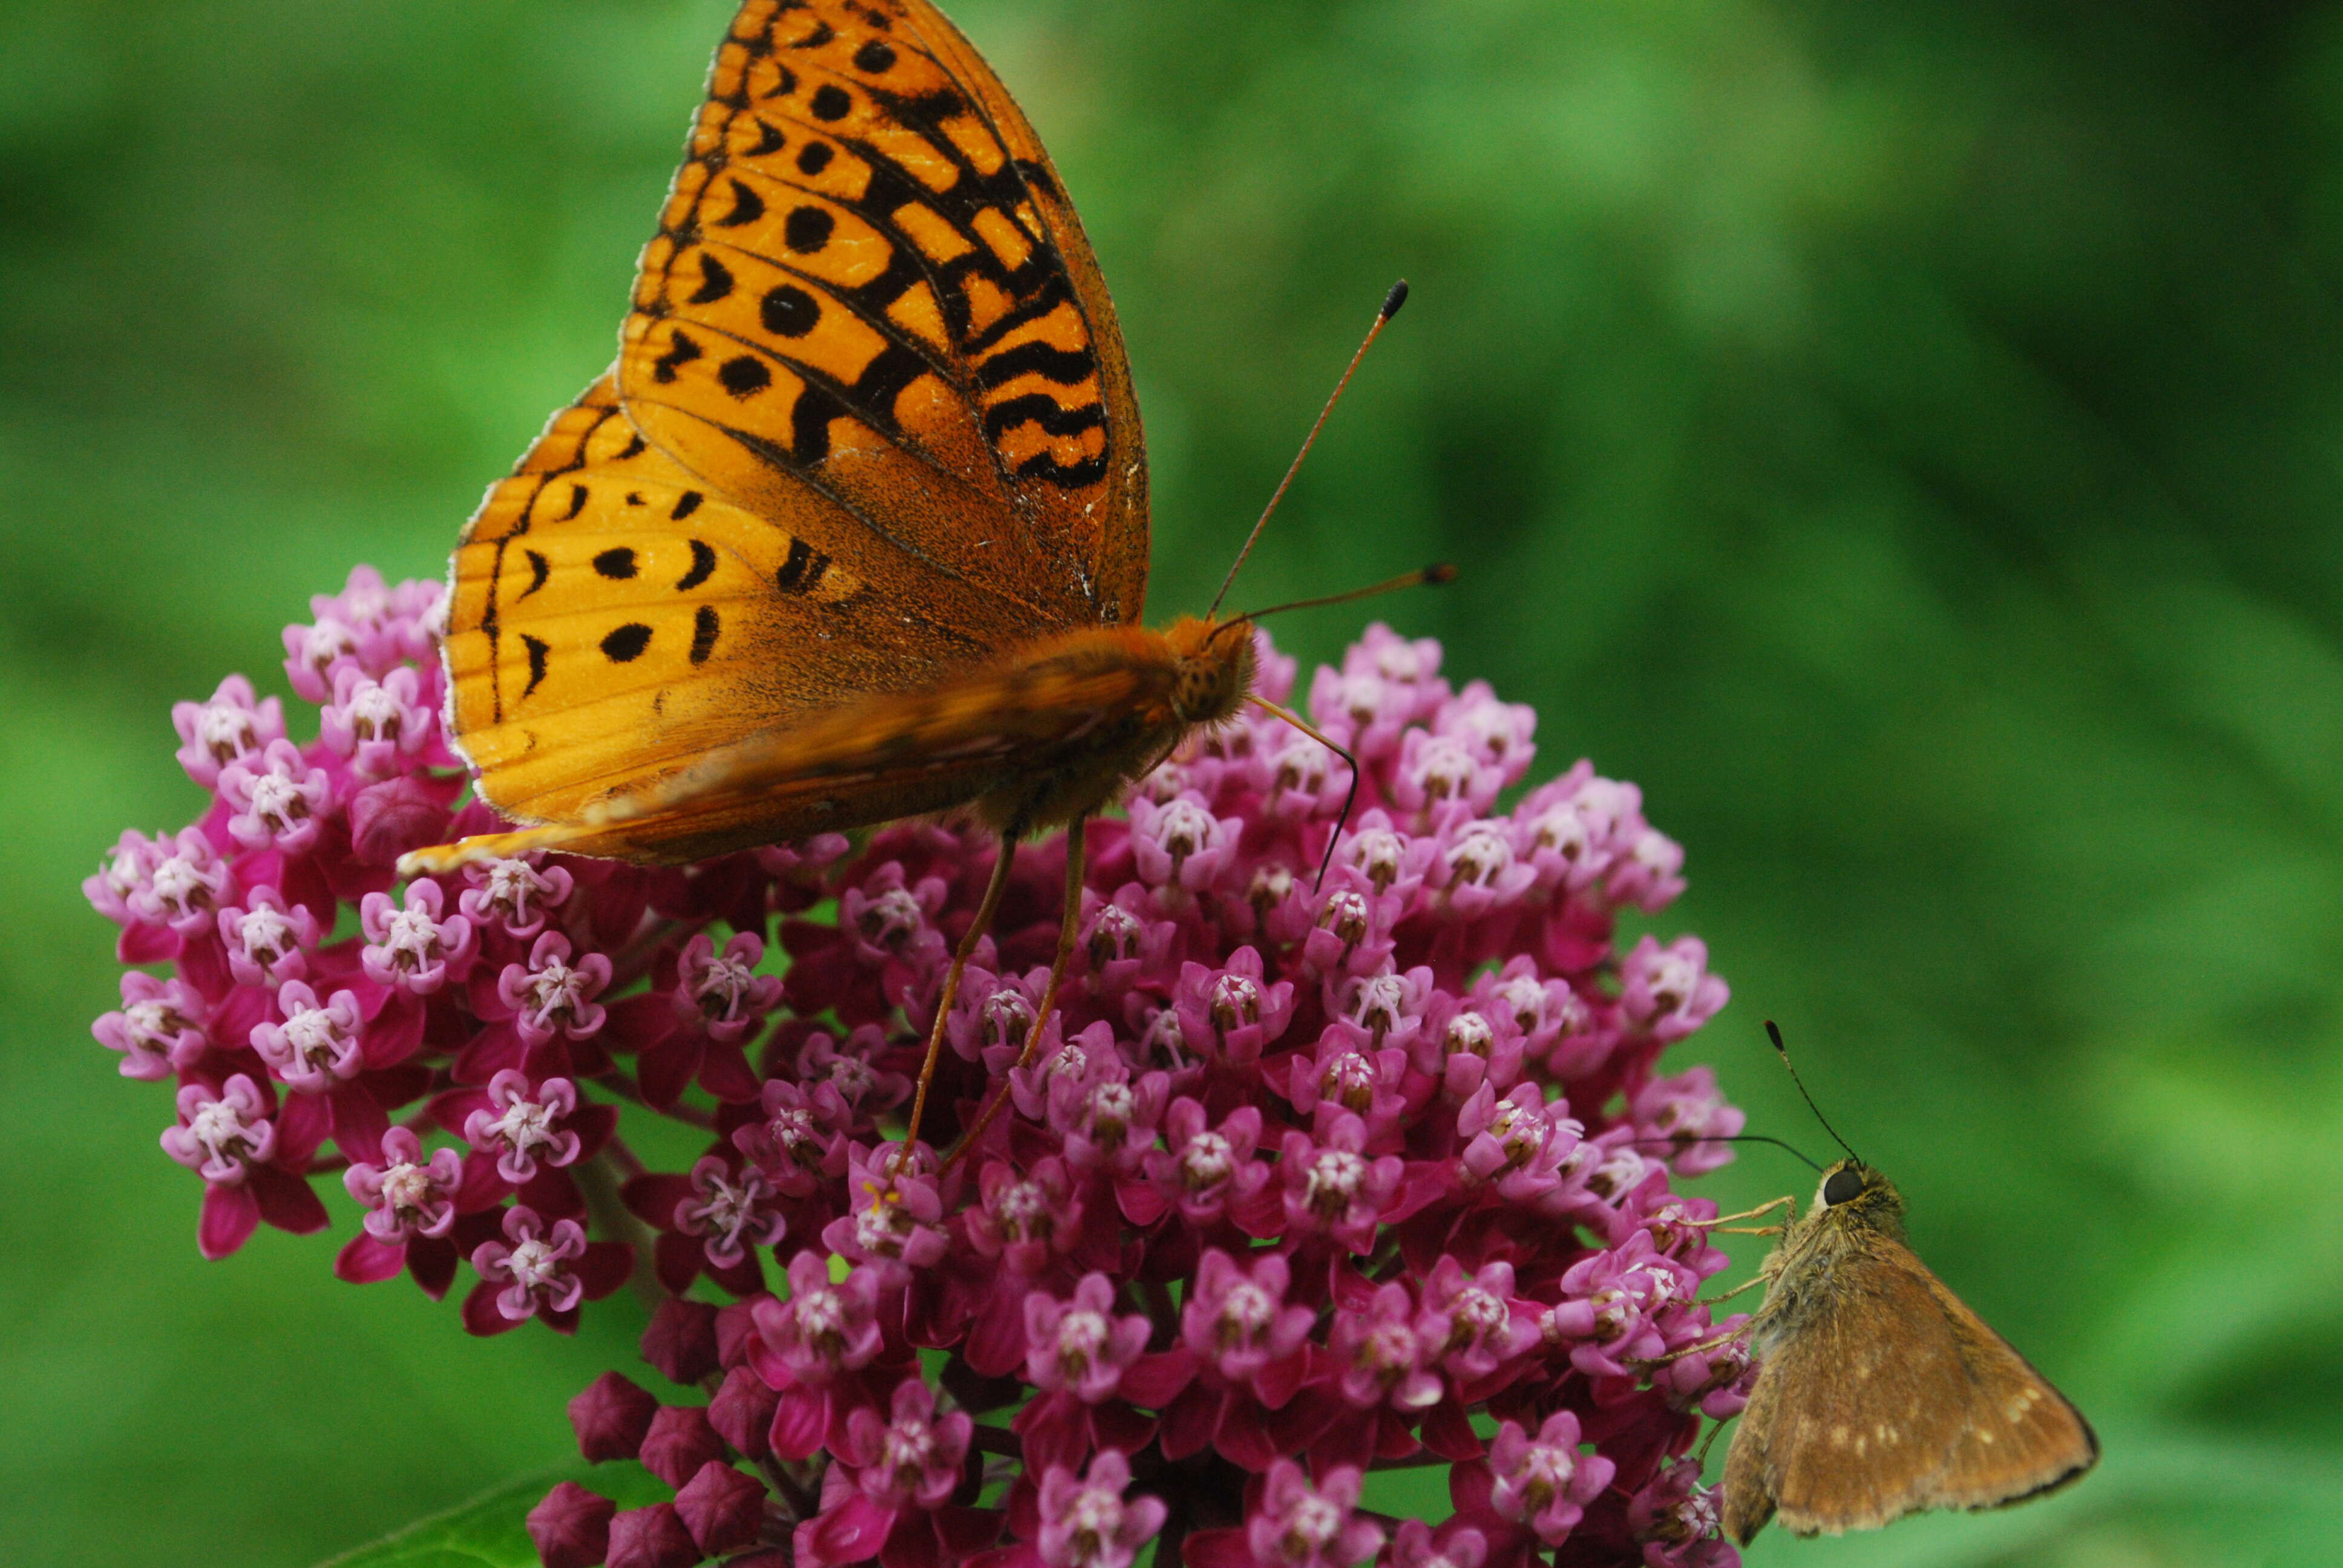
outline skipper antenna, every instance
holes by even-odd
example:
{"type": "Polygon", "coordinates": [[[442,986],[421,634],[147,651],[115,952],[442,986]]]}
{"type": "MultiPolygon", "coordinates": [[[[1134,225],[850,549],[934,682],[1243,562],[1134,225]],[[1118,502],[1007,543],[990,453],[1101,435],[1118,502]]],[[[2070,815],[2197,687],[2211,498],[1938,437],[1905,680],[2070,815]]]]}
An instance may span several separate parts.
{"type": "Polygon", "coordinates": [[[1208,618],[1216,613],[1269,519],[1277,508],[1364,355],[1389,320],[1397,314],[1408,297],[1409,286],[1404,279],[1396,282],[1385,297],[1374,321],[1342,376],[1296,456],[1248,537],[1207,612],[1208,618]]]}
{"type": "Polygon", "coordinates": [[[1793,1064],[1778,1027],[1772,1020],[1765,1020],[1764,1026],[1773,1045],[1809,1109],[1825,1130],[1858,1165],[1862,1164],[1860,1158],[1831,1125],[1805,1087],[1793,1064]]]}
{"type": "Polygon", "coordinates": [[[1783,1140],[1766,1135],[1745,1134],[1699,1137],[1668,1136],[1645,1138],[1625,1141],[1624,1147],[1666,1146],[1684,1151],[1703,1144],[1719,1142],[1759,1142],[1777,1146],[1818,1172],[1825,1168],[1797,1148],[1783,1140]]]}

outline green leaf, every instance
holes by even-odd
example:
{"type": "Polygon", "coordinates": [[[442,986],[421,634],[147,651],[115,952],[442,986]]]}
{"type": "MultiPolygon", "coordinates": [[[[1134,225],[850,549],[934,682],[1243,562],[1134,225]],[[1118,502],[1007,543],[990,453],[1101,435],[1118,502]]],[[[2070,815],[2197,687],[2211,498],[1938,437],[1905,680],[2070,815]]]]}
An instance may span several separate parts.
{"type": "Polygon", "coordinates": [[[541,1472],[501,1485],[448,1511],[415,1523],[381,1540],[328,1560],[317,1568],[536,1568],[540,1560],[526,1529],[526,1514],[559,1482],[571,1479],[617,1501],[622,1508],[666,1500],[668,1490],[637,1464],[594,1467],[568,1466],[541,1472]]]}

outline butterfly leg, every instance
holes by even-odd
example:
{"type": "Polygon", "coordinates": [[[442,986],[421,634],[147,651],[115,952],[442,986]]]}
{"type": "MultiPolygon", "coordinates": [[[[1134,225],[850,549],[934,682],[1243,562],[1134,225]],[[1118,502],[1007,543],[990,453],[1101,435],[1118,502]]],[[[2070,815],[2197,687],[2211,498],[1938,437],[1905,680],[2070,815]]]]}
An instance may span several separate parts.
{"type": "Polygon", "coordinates": [[[899,1170],[917,1143],[948,1020],[957,998],[964,970],[979,941],[990,929],[1008,882],[1019,841],[1015,834],[1004,832],[994,868],[972,922],[956,950],[938,1000],[903,1141],[896,1161],[899,1170]]]}
{"type": "MultiPolygon", "coordinates": [[[[1785,1206],[1795,1206],[1795,1198],[1785,1195],[1752,1210],[1728,1215],[1720,1215],[1705,1221],[1694,1220],[1683,1221],[1688,1225],[1704,1229],[1730,1226],[1738,1221],[1760,1217],[1785,1206]]],[[[1764,1234],[1779,1233],[1781,1226],[1759,1230],[1732,1230],[1725,1232],[1737,1234],[1764,1234]]]]}
{"type": "MultiPolygon", "coordinates": [[[[1077,818],[1068,826],[1065,905],[1059,940],[1049,980],[1023,1048],[1011,1072],[1029,1066],[1037,1050],[1075,945],[1081,911],[1081,897],[1086,879],[1086,819],[1077,818]]],[[[1009,1086],[1005,1081],[993,1091],[991,1098],[943,1161],[943,1170],[948,1170],[970,1151],[1009,1099],[1009,1086]]]]}
{"type": "Polygon", "coordinates": [[[1680,1347],[1655,1357],[1634,1361],[1628,1363],[1641,1369],[1655,1369],[1666,1366],[1687,1356],[1702,1353],[1720,1347],[1748,1333],[1755,1322],[1754,1319],[1712,1337],[1680,1347]]]}

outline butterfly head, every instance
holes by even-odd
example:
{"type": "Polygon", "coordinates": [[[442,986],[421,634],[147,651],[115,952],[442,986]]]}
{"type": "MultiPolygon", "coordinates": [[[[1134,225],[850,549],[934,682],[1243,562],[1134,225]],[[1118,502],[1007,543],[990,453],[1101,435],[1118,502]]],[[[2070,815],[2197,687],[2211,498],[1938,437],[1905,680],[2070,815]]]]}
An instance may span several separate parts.
{"type": "Polygon", "coordinates": [[[1192,726],[1213,725],[1232,717],[1252,688],[1255,668],[1255,644],[1251,619],[1242,618],[1228,620],[1193,617],[1178,619],[1164,634],[1178,658],[1172,706],[1181,721],[1192,726]]]}
{"type": "Polygon", "coordinates": [[[1851,1158],[1835,1162],[1825,1171],[1810,1211],[1835,1223],[1857,1223],[1892,1231],[1900,1230],[1904,1207],[1900,1194],[1882,1173],[1851,1158]]]}

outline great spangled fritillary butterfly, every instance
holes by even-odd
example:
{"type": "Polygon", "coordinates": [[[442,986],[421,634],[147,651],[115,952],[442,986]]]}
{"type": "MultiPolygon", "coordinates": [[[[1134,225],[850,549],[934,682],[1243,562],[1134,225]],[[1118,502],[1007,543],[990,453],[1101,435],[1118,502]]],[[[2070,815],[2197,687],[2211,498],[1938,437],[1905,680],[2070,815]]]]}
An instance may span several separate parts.
{"type": "MultiPolygon", "coordinates": [[[[1084,822],[1198,727],[1227,719],[1250,694],[1254,646],[1247,619],[1183,618],[1162,633],[1139,628],[1149,544],[1143,442],[1122,344],[1096,262],[1045,151],[1009,94],[963,35],[926,0],[747,0],[720,46],[684,161],[642,260],[617,365],[561,414],[470,520],[455,556],[446,648],[453,730],[489,804],[528,828],[415,853],[407,874],[538,849],[668,863],[951,808],[971,807],[1005,841],[962,961],[986,927],[1018,841],[1042,828],[1069,827],[1071,893],[1044,1019],[1073,941],[1084,822]]],[[[937,1018],[949,1013],[962,962],[954,961],[937,1018]]]]}

